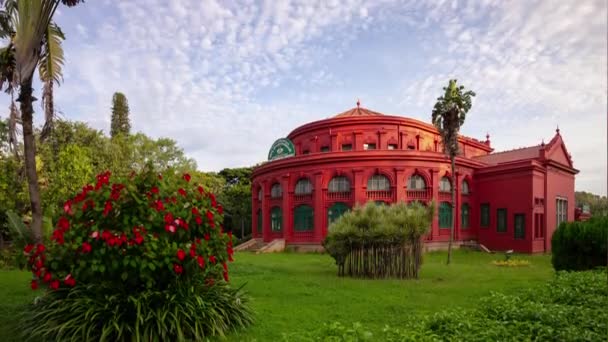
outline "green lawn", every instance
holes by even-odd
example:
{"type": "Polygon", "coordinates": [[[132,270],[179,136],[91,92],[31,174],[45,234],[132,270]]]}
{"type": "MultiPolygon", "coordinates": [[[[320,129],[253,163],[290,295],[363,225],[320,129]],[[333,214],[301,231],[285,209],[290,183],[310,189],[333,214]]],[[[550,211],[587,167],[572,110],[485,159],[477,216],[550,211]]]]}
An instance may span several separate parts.
{"type": "MultiPolygon", "coordinates": [[[[387,324],[397,326],[412,319],[414,315],[434,312],[449,308],[474,306],[479,298],[493,291],[509,293],[544,282],[553,275],[549,256],[519,256],[531,261],[531,266],[518,268],[503,268],[492,265],[491,260],[502,259],[502,255],[489,255],[478,252],[456,251],[452,265],[445,266],[446,252],[426,253],[420,280],[362,280],[337,277],[334,262],[327,254],[295,254],[285,253],[257,255],[249,253],[239,253],[231,267],[232,283],[237,286],[246,283],[245,287],[252,297],[256,316],[256,324],[245,332],[229,337],[234,341],[251,340],[266,341],[280,338],[283,332],[309,331],[317,328],[325,322],[340,321],[346,323],[359,321],[371,328],[380,328],[387,324]]],[[[29,288],[29,273],[16,271],[0,271],[0,336],[9,336],[18,306],[35,296],[29,288]]]]}

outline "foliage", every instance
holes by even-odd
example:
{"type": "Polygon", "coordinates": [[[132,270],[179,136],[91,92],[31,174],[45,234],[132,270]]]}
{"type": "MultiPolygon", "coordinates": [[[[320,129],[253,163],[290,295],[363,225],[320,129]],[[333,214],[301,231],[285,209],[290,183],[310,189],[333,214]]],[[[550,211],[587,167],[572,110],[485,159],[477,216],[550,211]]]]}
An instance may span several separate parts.
{"type": "Polygon", "coordinates": [[[407,322],[403,327],[397,328],[387,326],[377,333],[357,322],[350,327],[337,322],[326,324],[315,332],[301,334],[284,334],[284,341],[443,341],[447,340],[454,341],[599,341],[604,339],[608,325],[608,313],[605,309],[608,304],[608,287],[605,281],[606,274],[602,272],[580,272],[576,273],[560,273],[548,284],[528,289],[519,295],[509,295],[494,293],[482,299],[475,310],[452,310],[440,312],[407,322]]]}
{"type": "Polygon", "coordinates": [[[344,214],[331,225],[327,236],[323,243],[326,250],[335,260],[338,267],[338,274],[342,277],[345,273],[350,276],[374,278],[393,277],[408,278],[413,277],[417,278],[422,256],[422,245],[421,236],[428,232],[434,212],[434,205],[428,208],[417,202],[407,205],[403,202],[388,206],[379,206],[372,202],[368,202],[364,207],[356,207],[351,211],[344,214]]]}
{"type": "Polygon", "coordinates": [[[590,210],[591,215],[598,216],[608,216],[608,197],[604,196],[597,195],[583,191],[575,191],[575,198],[577,206],[588,205],[590,210]]]}
{"type": "Polygon", "coordinates": [[[113,287],[107,288],[93,284],[89,285],[81,285],[69,290],[61,290],[47,293],[35,303],[29,305],[20,324],[21,335],[27,341],[52,340],[107,341],[132,340],[155,341],[169,341],[202,340],[212,335],[223,336],[231,331],[249,326],[252,322],[252,312],[248,304],[249,299],[242,290],[229,287],[224,283],[208,286],[199,278],[195,278],[191,283],[180,282],[169,291],[161,291],[153,288],[134,293],[128,287],[119,292],[113,287]],[[49,317],[61,317],[61,322],[47,322],[49,317]]]}
{"type": "Polygon", "coordinates": [[[155,340],[160,339],[181,340],[225,333],[234,328],[251,324],[251,314],[240,291],[230,290],[225,284],[228,280],[228,262],[233,260],[232,235],[223,233],[223,209],[214,196],[199,185],[191,183],[191,175],[166,173],[162,175],[149,171],[111,182],[109,171],[98,175],[96,183],[85,185],[80,192],[63,203],[61,212],[54,221],[56,227],[48,244],[27,245],[23,250],[34,277],[30,285],[35,291],[40,285],[50,290],[24,314],[23,329],[26,338],[57,340],[90,338],[106,340],[131,339],[155,340]],[[31,324],[39,321],[45,316],[46,323],[31,324]]]}
{"type": "Polygon", "coordinates": [[[552,237],[552,261],[553,265],[556,270],[586,270],[601,266],[607,266],[608,244],[608,217],[604,216],[596,216],[584,222],[564,222],[557,228],[552,237]]]}
{"type": "MultiPolygon", "coordinates": [[[[442,144],[444,149],[444,153],[450,158],[451,164],[451,194],[452,204],[456,203],[455,192],[455,186],[456,182],[454,176],[456,174],[455,165],[455,158],[459,151],[458,136],[461,127],[465,121],[466,115],[472,106],[472,98],[476,94],[472,91],[466,91],[464,86],[457,86],[457,80],[453,79],[449,81],[448,87],[443,87],[444,95],[438,98],[432,111],[432,122],[439,132],[442,139],[442,144]]],[[[451,221],[450,228],[450,235],[449,239],[447,264],[451,263],[452,245],[454,237],[454,220],[451,221]]],[[[456,217],[455,212],[455,206],[451,205],[452,217],[456,217]]]]}
{"type": "Polygon", "coordinates": [[[127,135],[130,133],[130,129],[131,127],[129,117],[129,110],[128,101],[126,97],[123,93],[119,92],[115,92],[112,99],[112,105],[111,128],[111,136],[114,137],[120,134],[127,135]]]}
{"type": "Polygon", "coordinates": [[[530,266],[530,262],[528,260],[518,259],[509,259],[507,260],[496,260],[492,261],[492,264],[497,266],[508,267],[515,267],[530,266]]]}
{"type": "Polygon", "coordinates": [[[241,239],[246,235],[251,233],[251,213],[252,209],[251,198],[251,179],[252,168],[249,167],[233,168],[234,169],[225,168],[218,173],[225,181],[225,185],[219,196],[219,201],[224,205],[227,215],[226,226],[234,232],[238,234],[241,239]]]}

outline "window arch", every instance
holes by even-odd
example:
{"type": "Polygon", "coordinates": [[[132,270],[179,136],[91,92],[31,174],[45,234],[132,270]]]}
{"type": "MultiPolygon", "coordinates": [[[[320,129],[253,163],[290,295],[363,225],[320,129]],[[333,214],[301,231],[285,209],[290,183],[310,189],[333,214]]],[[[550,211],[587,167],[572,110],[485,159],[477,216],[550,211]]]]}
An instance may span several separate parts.
{"type": "Polygon", "coordinates": [[[282,188],[280,184],[278,183],[276,183],[272,185],[271,190],[271,198],[281,198],[282,196],[282,188]]]}
{"type": "Polygon", "coordinates": [[[367,188],[368,191],[386,191],[390,190],[390,183],[389,179],[385,176],[383,175],[377,174],[375,175],[374,175],[368,179],[367,188]]]}
{"type": "Polygon", "coordinates": [[[468,180],[463,180],[462,185],[462,194],[467,195],[470,193],[469,184],[467,181],[468,180]]]}
{"type": "Polygon", "coordinates": [[[447,202],[441,202],[439,208],[439,228],[451,228],[452,226],[452,210],[451,205],[447,202]]]}
{"type": "Polygon", "coordinates": [[[345,213],[350,210],[349,206],[347,204],[339,202],[335,202],[332,206],[328,208],[328,226],[340,217],[345,213]]]}
{"type": "Polygon", "coordinates": [[[258,199],[260,202],[263,198],[263,192],[261,188],[258,191],[258,199]]]}
{"type": "Polygon", "coordinates": [[[408,190],[424,190],[426,187],[426,183],[423,177],[417,174],[413,174],[408,180],[407,186],[408,190]]]}
{"type": "Polygon", "coordinates": [[[470,208],[468,204],[469,203],[463,203],[461,207],[461,229],[468,229],[469,227],[470,208]]]}
{"type": "Polygon", "coordinates": [[[294,231],[312,231],[314,228],[314,212],[312,207],[307,205],[301,205],[296,207],[294,211],[294,231]]]}
{"type": "Polygon", "coordinates": [[[300,195],[311,194],[312,192],[312,185],[310,181],[306,178],[302,178],[297,181],[295,189],[295,193],[296,195],[300,195]]]}
{"type": "Polygon", "coordinates": [[[278,232],[282,231],[282,211],[280,207],[273,207],[271,210],[271,231],[274,232],[278,232]]]}
{"type": "Polygon", "coordinates": [[[445,176],[441,178],[440,183],[440,187],[439,191],[442,192],[450,192],[451,190],[451,183],[449,178],[445,176]]]}
{"type": "Polygon", "coordinates": [[[328,191],[332,193],[339,192],[349,192],[351,191],[350,186],[350,182],[348,178],[344,176],[336,176],[331,179],[328,186],[328,191]]]}

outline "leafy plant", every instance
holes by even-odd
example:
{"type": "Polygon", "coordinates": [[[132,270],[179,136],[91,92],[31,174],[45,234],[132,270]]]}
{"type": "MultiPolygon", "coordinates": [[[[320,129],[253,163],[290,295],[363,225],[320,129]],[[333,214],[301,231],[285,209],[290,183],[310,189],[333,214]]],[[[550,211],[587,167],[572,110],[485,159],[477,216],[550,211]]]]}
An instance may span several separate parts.
{"type": "Polygon", "coordinates": [[[553,267],[557,270],[587,270],[602,266],[606,266],[608,261],[608,217],[602,216],[597,216],[583,222],[565,222],[560,225],[553,234],[552,239],[552,261],[553,267]]]}
{"type": "Polygon", "coordinates": [[[508,267],[522,267],[522,266],[526,267],[530,265],[530,263],[528,260],[518,259],[510,259],[506,260],[495,260],[491,263],[497,266],[508,267]]]}
{"type": "Polygon", "coordinates": [[[328,234],[323,243],[326,250],[335,260],[338,267],[338,274],[359,277],[376,278],[395,277],[406,278],[417,277],[422,255],[422,244],[421,237],[428,231],[433,216],[434,206],[426,207],[419,203],[415,202],[409,205],[402,202],[389,206],[379,206],[372,202],[362,207],[356,207],[351,211],[344,214],[330,226],[328,234]]]}
{"type": "Polygon", "coordinates": [[[33,275],[32,290],[42,286],[49,289],[38,304],[26,311],[23,322],[40,322],[40,313],[44,312],[45,320],[34,328],[24,329],[27,338],[60,339],[80,339],[84,336],[96,336],[100,339],[177,340],[224,333],[229,330],[250,324],[251,315],[241,291],[232,291],[228,286],[228,262],[233,260],[232,234],[223,232],[223,207],[217,203],[214,195],[199,185],[193,184],[189,174],[167,173],[161,176],[153,172],[144,172],[111,182],[109,171],[97,175],[95,184],[88,184],[75,196],[65,201],[60,214],[55,219],[55,229],[48,244],[30,244],[23,248],[33,275]]]}

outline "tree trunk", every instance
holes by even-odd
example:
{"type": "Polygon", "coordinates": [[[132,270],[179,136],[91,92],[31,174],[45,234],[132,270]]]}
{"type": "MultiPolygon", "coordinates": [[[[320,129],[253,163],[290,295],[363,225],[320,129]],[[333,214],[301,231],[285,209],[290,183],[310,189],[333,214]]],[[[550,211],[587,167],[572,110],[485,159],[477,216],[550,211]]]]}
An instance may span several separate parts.
{"type": "Polygon", "coordinates": [[[35,242],[42,243],[42,212],[35,157],[36,153],[35,138],[33,128],[33,107],[32,103],[34,99],[32,95],[32,79],[30,76],[20,84],[20,94],[19,99],[22,118],[23,135],[24,143],[24,151],[25,167],[29,190],[29,194],[32,214],[32,220],[30,228],[35,242]]]}
{"type": "Polygon", "coordinates": [[[456,196],[455,189],[456,185],[455,168],[455,156],[450,156],[451,162],[451,198],[452,200],[451,205],[451,209],[452,213],[451,214],[450,235],[449,239],[448,248],[447,264],[449,265],[451,263],[452,251],[452,246],[454,238],[455,216],[455,210],[456,196]]]}
{"type": "Polygon", "coordinates": [[[43,96],[43,105],[45,113],[45,121],[40,137],[40,143],[44,142],[51,134],[53,129],[54,121],[54,109],[53,86],[53,80],[49,80],[45,82],[43,96]]]}

